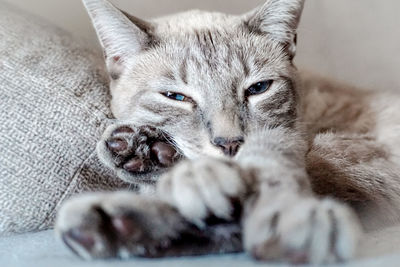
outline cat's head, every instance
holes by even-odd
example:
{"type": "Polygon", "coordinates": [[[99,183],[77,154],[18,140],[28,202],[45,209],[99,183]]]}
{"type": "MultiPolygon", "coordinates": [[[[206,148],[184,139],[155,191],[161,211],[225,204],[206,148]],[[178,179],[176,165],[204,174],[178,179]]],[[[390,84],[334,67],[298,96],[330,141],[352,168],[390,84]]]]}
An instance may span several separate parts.
{"type": "Polygon", "coordinates": [[[112,95],[112,110],[117,119],[131,121],[160,128],[171,135],[179,148],[188,158],[194,158],[200,155],[234,155],[242,143],[246,141],[246,135],[254,129],[282,125],[293,128],[296,123],[298,104],[296,86],[296,70],[293,64],[296,44],[296,32],[303,6],[304,0],[269,0],[262,6],[242,16],[236,16],[198,11],[188,12],[147,22],[121,11],[105,0],[84,0],[104,50],[111,81],[110,87],[112,95]]]}

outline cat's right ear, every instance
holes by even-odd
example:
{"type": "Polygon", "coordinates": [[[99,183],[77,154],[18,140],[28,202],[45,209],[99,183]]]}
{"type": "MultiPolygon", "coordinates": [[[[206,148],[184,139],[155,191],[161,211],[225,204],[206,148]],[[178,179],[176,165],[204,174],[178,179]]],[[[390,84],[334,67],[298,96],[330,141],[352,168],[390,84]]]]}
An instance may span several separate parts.
{"type": "Polygon", "coordinates": [[[82,0],[89,14],[101,44],[104,50],[107,67],[111,77],[114,80],[118,78],[123,70],[126,62],[129,58],[134,56],[147,48],[155,42],[155,38],[153,35],[154,29],[154,25],[130,15],[120,10],[106,0],[82,0]]]}
{"type": "Polygon", "coordinates": [[[265,4],[257,8],[244,16],[245,21],[244,22],[245,26],[252,32],[257,34],[261,34],[266,36],[285,45],[289,54],[292,58],[295,56],[296,48],[296,42],[297,36],[296,32],[299,24],[305,0],[266,0],[265,4]]]}

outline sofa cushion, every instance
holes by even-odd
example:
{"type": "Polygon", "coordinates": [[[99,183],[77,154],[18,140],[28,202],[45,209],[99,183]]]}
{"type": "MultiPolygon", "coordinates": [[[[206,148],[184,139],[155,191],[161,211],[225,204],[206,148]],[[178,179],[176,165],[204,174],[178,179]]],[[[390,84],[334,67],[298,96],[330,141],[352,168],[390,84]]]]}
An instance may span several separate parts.
{"type": "Polygon", "coordinates": [[[127,186],[102,167],[97,158],[95,150],[96,143],[107,124],[113,119],[108,106],[110,98],[107,87],[107,80],[103,75],[101,56],[77,41],[67,33],[33,16],[25,14],[8,4],[0,2],[0,222],[0,235],[47,229],[52,226],[57,209],[64,200],[74,194],[87,191],[112,190],[127,186]]]}

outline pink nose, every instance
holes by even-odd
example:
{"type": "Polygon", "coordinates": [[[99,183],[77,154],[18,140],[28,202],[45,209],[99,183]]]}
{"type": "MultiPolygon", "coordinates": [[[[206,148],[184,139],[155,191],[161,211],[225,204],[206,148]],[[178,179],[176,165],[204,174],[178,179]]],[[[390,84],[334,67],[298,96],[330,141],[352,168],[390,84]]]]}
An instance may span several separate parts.
{"type": "Polygon", "coordinates": [[[236,155],[240,147],[243,143],[244,142],[244,138],[242,137],[232,138],[228,138],[218,137],[214,139],[213,144],[221,149],[225,155],[232,157],[236,155]]]}

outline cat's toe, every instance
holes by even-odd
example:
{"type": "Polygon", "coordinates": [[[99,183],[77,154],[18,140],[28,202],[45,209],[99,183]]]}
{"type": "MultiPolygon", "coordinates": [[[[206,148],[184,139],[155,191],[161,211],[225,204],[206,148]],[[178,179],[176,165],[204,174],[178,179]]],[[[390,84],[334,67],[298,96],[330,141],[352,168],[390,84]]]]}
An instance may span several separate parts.
{"type": "Polygon", "coordinates": [[[251,214],[246,220],[244,231],[246,249],[255,259],[263,261],[279,261],[288,262],[294,264],[320,264],[335,263],[350,260],[354,254],[360,231],[358,221],[348,208],[332,200],[327,199],[322,201],[311,198],[303,199],[290,196],[276,203],[270,203],[271,207],[256,207],[251,214]]]}
{"type": "Polygon", "coordinates": [[[73,228],[61,234],[63,235],[61,237],[65,245],[73,252],[84,259],[88,260],[96,258],[106,258],[117,257],[116,252],[114,244],[107,239],[107,235],[104,235],[100,232],[95,232],[92,230],[81,228],[73,228]]]}
{"type": "Polygon", "coordinates": [[[158,194],[162,199],[176,208],[188,220],[198,225],[204,225],[205,221],[213,218],[231,221],[237,219],[241,209],[241,200],[244,196],[246,192],[246,186],[242,178],[240,168],[232,162],[215,159],[204,158],[196,161],[186,161],[182,162],[176,166],[169,172],[163,176],[158,184],[158,194]]]}
{"type": "Polygon", "coordinates": [[[56,232],[62,240],[74,253],[87,260],[97,258],[106,258],[115,257],[117,254],[117,245],[116,232],[112,226],[110,217],[101,209],[98,203],[100,199],[92,196],[91,198],[86,197],[67,202],[59,212],[56,225],[56,232]]]}
{"type": "Polygon", "coordinates": [[[87,251],[92,251],[95,246],[96,242],[94,236],[82,230],[78,229],[72,229],[62,234],[62,239],[67,246],[77,254],[79,254],[79,249],[83,249],[87,251]],[[79,245],[82,248],[78,248],[79,245]]]}
{"type": "Polygon", "coordinates": [[[113,130],[111,136],[114,136],[125,133],[126,134],[130,134],[135,132],[134,129],[128,126],[121,126],[117,127],[114,131],[113,130]]]}

